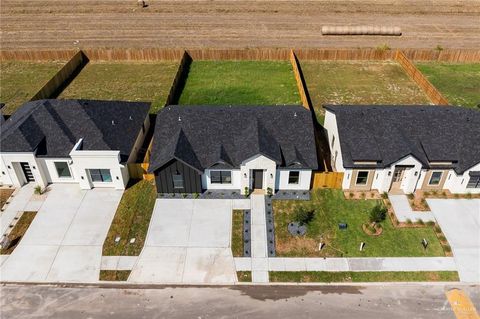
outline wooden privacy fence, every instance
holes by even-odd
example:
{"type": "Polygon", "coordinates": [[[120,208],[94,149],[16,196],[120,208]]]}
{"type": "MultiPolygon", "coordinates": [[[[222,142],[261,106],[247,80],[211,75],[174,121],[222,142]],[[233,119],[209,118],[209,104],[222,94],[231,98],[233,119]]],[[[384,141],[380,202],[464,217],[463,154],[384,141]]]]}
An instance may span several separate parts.
{"type": "Polygon", "coordinates": [[[31,101],[43,99],[54,98],[58,96],[61,92],[73,79],[80,71],[84,67],[88,60],[81,50],[74,54],[69,60],[48,82],[30,99],[31,101]]]}
{"type": "Polygon", "coordinates": [[[405,71],[417,84],[425,93],[432,102],[437,105],[449,105],[448,101],[443,96],[428,80],[409,59],[405,55],[402,51],[397,50],[396,52],[395,59],[403,68],[405,71]]]}
{"type": "Polygon", "coordinates": [[[312,185],[312,189],[326,188],[341,189],[343,180],[344,173],[340,172],[313,172],[312,185]]]}
{"type": "Polygon", "coordinates": [[[305,81],[302,74],[300,66],[293,50],[291,50],[290,57],[290,62],[291,62],[296,81],[301,100],[304,107],[312,111],[312,107],[308,94],[305,81]]]}
{"type": "Polygon", "coordinates": [[[129,163],[127,165],[130,178],[137,179],[141,179],[150,180],[148,181],[154,180],[154,174],[150,174],[147,172],[149,167],[149,163],[129,163]]]}
{"type": "Polygon", "coordinates": [[[174,78],[168,95],[166,101],[166,105],[178,104],[178,99],[182,89],[185,83],[186,78],[192,59],[188,53],[184,51],[174,78]]]}

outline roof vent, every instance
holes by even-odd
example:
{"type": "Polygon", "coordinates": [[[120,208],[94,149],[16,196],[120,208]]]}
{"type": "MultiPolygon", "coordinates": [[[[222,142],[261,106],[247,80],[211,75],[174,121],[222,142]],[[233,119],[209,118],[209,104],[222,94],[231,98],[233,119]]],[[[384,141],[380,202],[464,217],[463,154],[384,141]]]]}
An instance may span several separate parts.
{"type": "Polygon", "coordinates": [[[178,119],[179,122],[183,121],[181,120],[181,116],[179,116],[178,119]]]}
{"type": "Polygon", "coordinates": [[[129,120],[132,121],[133,119],[133,117],[131,116],[129,116],[129,120]]]}
{"type": "Polygon", "coordinates": [[[297,113],[295,111],[294,113],[294,118],[298,117],[297,116],[297,113]]]}
{"type": "Polygon", "coordinates": [[[113,124],[111,125],[115,125],[115,121],[113,119],[111,123],[113,124]]]}

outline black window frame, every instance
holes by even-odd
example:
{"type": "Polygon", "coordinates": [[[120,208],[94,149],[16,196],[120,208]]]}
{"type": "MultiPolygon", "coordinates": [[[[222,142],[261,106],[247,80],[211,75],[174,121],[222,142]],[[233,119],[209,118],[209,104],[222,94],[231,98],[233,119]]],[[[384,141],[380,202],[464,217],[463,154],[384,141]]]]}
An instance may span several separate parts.
{"type": "Polygon", "coordinates": [[[288,182],[289,185],[298,185],[299,183],[300,171],[289,171],[288,182]],[[293,173],[293,177],[292,175],[293,173]]]}
{"type": "Polygon", "coordinates": [[[432,171],[432,175],[431,173],[428,183],[429,186],[436,186],[440,185],[441,181],[443,177],[443,171],[432,171]],[[439,174],[437,173],[441,174],[440,175],[437,182],[436,183],[432,183],[432,179],[433,179],[435,173],[439,174]]]}
{"type": "Polygon", "coordinates": [[[467,183],[466,188],[471,189],[473,189],[480,188],[480,176],[470,176],[469,181],[467,183]],[[473,184],[473,188],[472,186],[473,184]]]}
{"type": "Polygon", "coordinates": [[[72,178],[72,174],[71,172],[67,161],[54,161],[54,165],[57,173],[58,178],[72,178]],[[62,168],[62,172],[68,172],[68,175],[62,175],[62,173],[60,171],[58,166],[59,164],[62,165],[66,165],[62,168]]]}
{"type": "Polygon", "coordinates": [[[228,170],[213,170],[211,171],[210,172],[210,183],[213,184],[232,184],[232,172],[228,170]]]}
{"type": "Polygon", "coordinates": [[[88,169],[91,180],[95,183],[100,183],[98,182],[104,183],[113,182],[113,181],[110,169],[88,169]],[[99,179],[95,177],[100,177],[99,179]],[[108,176],[109,178],[106,177],[108,176]]]}
{"type": "Polygon", "coordinates": [[[368,184],[368,180],[370,172],[371,171],[365,170],[359,170],[357,173],[356,178],[355,185],[362,186],[364,186],[368,184]],[[366,173],[366,176],[364,177],[360,176],[361,173],[366,173]],[[359,183],[359,178],[360,178],[365,181],[359,183]]]}

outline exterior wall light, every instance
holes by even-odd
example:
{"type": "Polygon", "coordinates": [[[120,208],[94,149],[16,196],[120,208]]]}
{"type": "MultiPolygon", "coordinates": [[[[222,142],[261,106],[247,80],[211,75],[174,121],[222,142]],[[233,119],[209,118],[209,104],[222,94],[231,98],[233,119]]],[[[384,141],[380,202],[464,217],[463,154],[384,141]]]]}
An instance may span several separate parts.
{"type": "Polygon", "coordinates": [[[392,172],[390,170],[388,173],[388,176],[391,176],[392,172]]]}
{"type": "Polygon", "coordinates": [[[273,178],[273,174],[270,174],[270,178],[273,178]]]}
{"type": "Polygon", "coordinates": [[[414,176],[417,176],[418,174],[417,170],[416,172],[415,170],[414,176]]]}
{"type": "Polygon", "coordinates": [[[245,172],[244,174],[244,178],[247,178],[247,174],[245,172]]]}
{"type": "Polygon", "coordinates": [[[7,166],[8,169],[11,169],[11,166],[7,166]]]}

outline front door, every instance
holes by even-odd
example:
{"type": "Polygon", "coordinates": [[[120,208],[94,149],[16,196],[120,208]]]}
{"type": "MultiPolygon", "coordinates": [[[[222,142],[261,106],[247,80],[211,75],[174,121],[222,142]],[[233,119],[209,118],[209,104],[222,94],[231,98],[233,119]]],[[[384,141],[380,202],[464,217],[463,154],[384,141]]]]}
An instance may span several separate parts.
{"type": "Polygon", "coordinates": [[[262,189],[263,187],[263,170],[253,170],[253,188],[256,189],[262,189]]]}
{"type": "Polygon", "coordinates": [[[26,162],[20,162],[20,165],[24,174],[25,178],[27,183],[32,182],[36,181],[35,180],[30,167],[28,163],[26,162]]]}
{"type": "Polygon", "coordinates": [[[399,166],[397,167],[395,167],[393,175],[391,187],[391,191],[398,191],[401,189],[401,185],[406,168],[407,167],[403,167],[399,166]]]}

